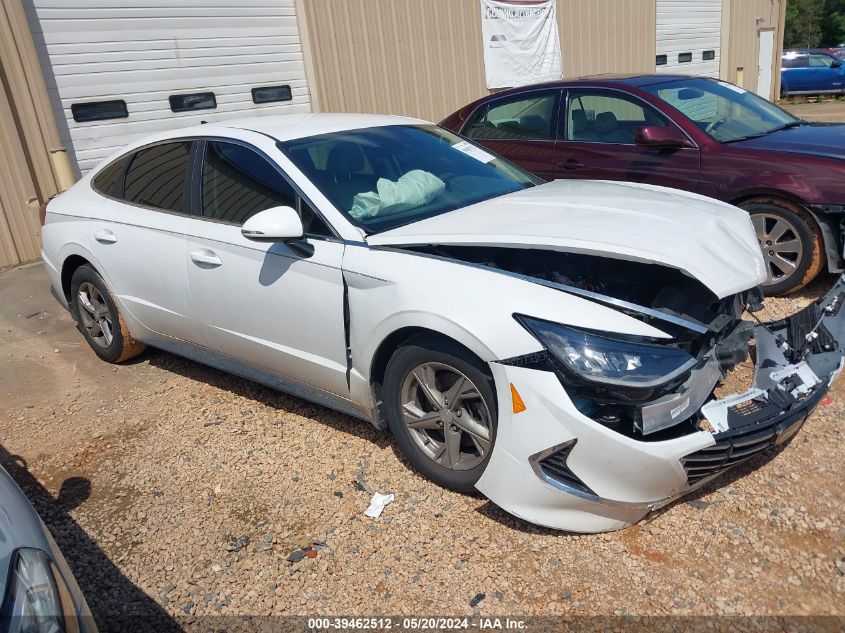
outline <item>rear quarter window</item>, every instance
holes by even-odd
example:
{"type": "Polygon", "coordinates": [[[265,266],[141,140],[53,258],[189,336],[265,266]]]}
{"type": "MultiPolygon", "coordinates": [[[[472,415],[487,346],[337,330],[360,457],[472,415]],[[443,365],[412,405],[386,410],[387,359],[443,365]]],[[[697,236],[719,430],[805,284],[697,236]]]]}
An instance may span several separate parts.
{"type": "Polygon", "coordinates": [[[115,197],[120,195],[118,188],[119,182],[122,178],[128,158],[126,155],[109,164],[97,174],[95,176],[92,181],[92,186],[94,190],[106,196],[115,197]]]}

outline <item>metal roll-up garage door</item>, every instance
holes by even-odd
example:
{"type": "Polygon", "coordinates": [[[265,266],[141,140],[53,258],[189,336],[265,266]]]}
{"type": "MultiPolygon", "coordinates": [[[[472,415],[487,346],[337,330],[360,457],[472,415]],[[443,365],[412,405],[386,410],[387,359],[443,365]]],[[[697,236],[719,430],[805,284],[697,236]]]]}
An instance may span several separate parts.
{"type": "Polygon", "coordinates": [[[656,0],[656,72],[694,74],[718,77],[720,66],[720,42],[722,11],[722,0],[656,0]]]}
{"type": "Polygon", "coordinates": [[[65,0],[31,0],[28,17],[65,145],[74,155],[82,174],[115,149],[148,133],[236,116],[311,111],[294,0],[133,0],[91,0],[73,5],[65,0]]]}

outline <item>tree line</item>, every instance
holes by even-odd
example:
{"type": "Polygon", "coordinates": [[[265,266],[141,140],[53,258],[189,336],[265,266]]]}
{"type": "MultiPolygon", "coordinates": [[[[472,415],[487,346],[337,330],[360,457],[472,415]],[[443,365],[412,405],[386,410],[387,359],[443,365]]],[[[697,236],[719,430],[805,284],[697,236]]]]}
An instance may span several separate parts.
{"type": "Polygon", "coordinates": [[[784,47],[789,48],[803,48],[834,47],[845,43],[845,0],[787,0],[784,33],[784,47]]]}

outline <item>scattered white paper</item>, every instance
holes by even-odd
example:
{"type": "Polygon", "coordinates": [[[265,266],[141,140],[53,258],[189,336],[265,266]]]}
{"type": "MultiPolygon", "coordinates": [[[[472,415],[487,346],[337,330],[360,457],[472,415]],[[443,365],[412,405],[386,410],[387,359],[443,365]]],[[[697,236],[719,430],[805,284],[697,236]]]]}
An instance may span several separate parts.
{"type": "Polygon", "coordinates": [[[495,156],[476,146],[466,141],[461,141],[451,146],[455,149],[485,164],[490,162],[496,158],[495,156]]]}
{"type": "Polygon", "coordinates": [[[367,517],[376,518],[380,516],[386,505],[394,501],[394,494],[383,495],[377,492],[373,494],[370,504],[364,513],[367,517]]]}

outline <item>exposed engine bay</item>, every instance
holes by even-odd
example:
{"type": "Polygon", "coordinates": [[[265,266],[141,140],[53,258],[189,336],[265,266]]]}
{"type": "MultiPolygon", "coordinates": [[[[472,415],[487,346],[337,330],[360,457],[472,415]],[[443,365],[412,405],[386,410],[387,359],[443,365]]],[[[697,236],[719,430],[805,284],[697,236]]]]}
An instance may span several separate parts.
{"type": "Polygon", "coordinates": [[[694,320],[705,326],[724,314],[727,301],[719,299],[701,283],[679,270],[665,266],[600,256],[549,250],[495,247],[453,246],[428,246],[411,249],[416,251],[469,262],[587,291],[694,320]]]}
{"type": "MultiPolygon", "coordinates": [[[[716,432],[702,411],[717,401],[713,392],[734,368],[750,359],[759,366],[756,338],[766,337],[764,364],[798,368],[806,355],[831,350],[833,340],[820,321],[825,313],[815,304],[788,320],[765,325],[752,314],[762,308],[762,295],[757,288],[721,300],[701,283],[677,269],[659,265],[591,255],[534,249],[451,246],[429,246],[412,249],[420,252],[506,271],[605,303],[638,319],[645,320],[674,337],[664,345],[683,349],[696,360],[689,370],[659,385],[639,386],[596,384],[570,372],[549,352],[502,361],[555,372],[580,412],[607,427],[640,441],[660,441],[704,430],[716,432]],[[667,321],[664,315],[679,318],[667,321]]],[[[813,381],[810,371],[785,369],[782,380],[767,381],[766,403],[785,407],[801,399],[813,381]]],[[[745,372],[748,384],[737,390],[752,396],[763,381],[758,371],[745,372]]]]}

